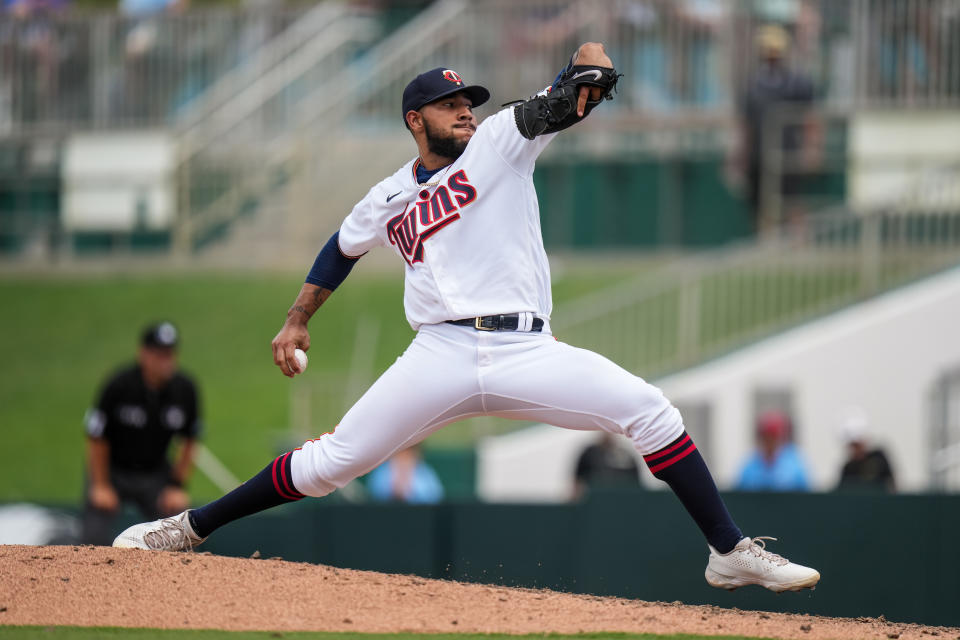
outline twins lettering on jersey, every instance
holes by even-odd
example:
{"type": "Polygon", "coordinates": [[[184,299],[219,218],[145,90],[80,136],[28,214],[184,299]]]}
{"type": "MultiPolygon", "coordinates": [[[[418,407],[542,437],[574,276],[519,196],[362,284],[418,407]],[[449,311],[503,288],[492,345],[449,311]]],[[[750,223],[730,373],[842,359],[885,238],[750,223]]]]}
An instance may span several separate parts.
{"type": "Polygon", "coordinates": [[[430,237],[448,225],[460,219],[460,210],[477,199],[477,191],[470,183],[464,170],[459,170],[448,178],[446,185],[441,185],[431,194],[425,189],[419,192],[419,199],[415,202],[407,205],[403,212],[388,221],[387,226],[388,237],[391,243],[399,248],[401,254],[409,265],[423,261],[424,250],[423,243],[430,237]]]}

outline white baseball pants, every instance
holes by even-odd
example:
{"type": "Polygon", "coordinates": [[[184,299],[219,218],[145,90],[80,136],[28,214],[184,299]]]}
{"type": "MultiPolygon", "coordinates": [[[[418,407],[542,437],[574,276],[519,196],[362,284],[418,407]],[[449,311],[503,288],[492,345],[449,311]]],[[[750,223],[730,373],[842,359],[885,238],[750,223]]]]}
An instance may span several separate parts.
{"type": "Polygon", "coordinates": [[[653,453],[678,437],[684,429],[680,415],[658,389],[596,353],[559,342],[544,328],[544,332],[484,331],[444,323],[423,326],[404,353],[349,410],[334,431],[310,441],[292,453],[291,472],[296,489],[307,495],[320,498],[371,470],[400,450],[415,444],[446,425],[465,418],[486,415],[543,422],[570,429],[601,430],[628,436],[641,454],[653,453]]]}

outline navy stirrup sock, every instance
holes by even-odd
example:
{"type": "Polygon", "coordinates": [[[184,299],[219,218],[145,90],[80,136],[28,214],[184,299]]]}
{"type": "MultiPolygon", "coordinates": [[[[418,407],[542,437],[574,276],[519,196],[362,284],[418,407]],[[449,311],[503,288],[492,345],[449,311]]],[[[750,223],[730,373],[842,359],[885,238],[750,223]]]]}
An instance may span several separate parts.
{"type": "Polygon", "coordinates": [[[660,450],[644,456],[644,460],[655,477],[667,483],[693,518],[711,546],[721,553],[729,553],[744,536],[741,531],[733,521],[722,500],[712,477],[703,459],[689,435],[684,431],[678,438],[660,450]]]}
{"type": "Polygon", "coordinates": [[[200,508],[189,510],[188,515],[192,528],[199,537],[205,538],[218,528],[237,519],[272,507],[302,499],[306,496],[295,489],[290,472],[290,464],[292,453],[287,453],[277,458],[256,475],[226,495],[200,508]]]}

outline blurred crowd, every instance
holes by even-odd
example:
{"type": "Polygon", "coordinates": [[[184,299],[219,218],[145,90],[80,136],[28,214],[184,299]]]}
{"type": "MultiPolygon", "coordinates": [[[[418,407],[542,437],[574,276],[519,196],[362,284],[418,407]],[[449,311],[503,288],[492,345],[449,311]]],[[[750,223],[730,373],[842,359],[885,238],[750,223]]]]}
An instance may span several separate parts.
{"type": "MultiPolygon", "coordinates": [[[[812,95],[837,100],[848,98],[856,83],[875,98],[920,94],[933,90],[953,96],[960,94],[960,76],[950,44],[960,36],[960,5],[949,0],[870,0],[854,3],[812,0],[612,0],[601,9],[584,3],[538,3],[510,9],[524,17],[506,22],[500,52],[511,59],[578,41],[585,33],[609,43],[610,55],[624,75],[616,108],[663,114],[677,110],[726,109],[741,102],[761,61],[754,50],[759,32],[766,26],[776,26],[784,33],[782,54],[789,65],[813,79],[812,95]],[[868,62],[866,78],[850,77],[855,53],[868,62]]],[[[251,2],[240,5],[223,3],[213,18],[207,9],[217,3],[205,2],[199,14],[187,0],[119,0],[110,20],[78,10],[70,0],[4,0],[0,34],[0,64],[4,68],[0,88],[0,123],[30,123],[56,119],[98,117],[155,123],[171,118],[210,83],[310,8],[310,4],[251,2]]],[[[430,3],[424,1],[380,2],[349,2],[368,14],[386,14],[405,8],[408,14],[430,3]]],[[[528,90],[541,84],[545,78],[526,78],[524,67],[512,71],[528,90]]]]}
{"type": "MultiPolygon", "coordinates": [[[[776,409],[759,412],[753,427],[755,448],[743,461],[731,489],[752,492],[808,492],[814,490],[806,455],[797,441],[794,421],[788,411],[776,409]]],[[[877,442],[873,427],[866,411],[858,405],[849,405],[839,411],[832,429],[836,438],[835,442],[842,450],[842,461],[832,485],[825,490],[848,493],[894,493],[897,488],[892,464],[881,444],[877,442]]],[[[572,500],[584,499],[592,490],[641,489],[643,475],[637,454],[623,440],[604,433],[579,453],[573,475],[572,500]]]]}
{"type": "MultiPolygon", "coordinates": [[[[758,417],[755,427],[756,448],[742,465],[735,489],[747,491],[810,491],[811,487],[807,462],[796,441],[793,421],[788,412],[780,410],[765,411],[758,417]]],[[[872,440],[870,422],[865,411],[859,406],[848,406],[841,410],[834,425],[838,443],[844,448],[842,467],[838,471],[835,490],[844,491],[891,493],[896,489],[893,468],[884,450],[872,440]]]]}
{"type": "MultiPolygon", "coordinates": [[[[831,202],[830,165],[825,139],[832,133],[819,107],[868,100],[914,101],[920,97],[960,97],[960,59],[949,44],[960,39],[960,3],[943,0],[867,0],[841,3],[822,0],[611,0],[600,5],[559,0],[555,2],[482,4],[502,21],[499,44],[478,44],[472,56],[492,76],[483,78],[505,99],[525,96],[547,83],[575,45],[586,36],[604,41],[622,77],[616,99],[598,113],[625,141],[642,138],[641,148],[657,148],[656,136],[664,135],[671,147],[690,139],[691,148],[726,155],[720,183],[746,207],[744,232],[761,232],[784,221],[802,223],[809,209],[831,202]]],[[[220,6],[188,0],[119,0],[111,13],[86,13],[72,0],[4,0],[0,32],[0,135],[60,135],[76,129],[171,127],[201,121],[216,83],[251,59],[268,66],[256,53],[315,7],[307,3],[280,4],[267,0],[220,6]]],[[[298,102],[329,74],[317,71],[284,82],[244,123],[243,131],[265,139],[278,137],[294,119],[298,102]]],[[[347,47],[354,61],[429,3],[422,0],[344,0],[343,5],[370,23],[370,35],[347,47]]],[[[240,87],[220,88],[224,97],[241,97],[240,87]]],[[[261,76],[238,74],[245,83],[261,76]]],[[[364,123],[374,118],[364,110],[364,123]]]]}
{"type": "Polygon", "coordinates": [[[190,0],[120,0],[114,13],[87,13],[71,5],[71,0],[6,0],[0,33],[0,132],[40,125],[155,126],[170,123],[184,107],[201,94],[203,90],[304,13],[305,6],[267,8],[252,6],[244,9],[228,8],[192,12],[190,0]]]}

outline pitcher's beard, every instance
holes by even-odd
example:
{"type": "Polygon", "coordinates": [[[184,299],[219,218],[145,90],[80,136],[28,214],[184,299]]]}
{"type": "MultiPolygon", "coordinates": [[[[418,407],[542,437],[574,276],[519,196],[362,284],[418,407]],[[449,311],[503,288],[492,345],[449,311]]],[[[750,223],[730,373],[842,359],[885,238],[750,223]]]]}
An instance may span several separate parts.
{"type": "Polygon", "coordinates": [[[458,138],[452,133],[446,136],[432,129],[428,122],[424,119],[424,128],[429,151],[437,155],[454,160],[458,159],[464,152],[469,141],[469,138],[465,139],[458,138]]]}

